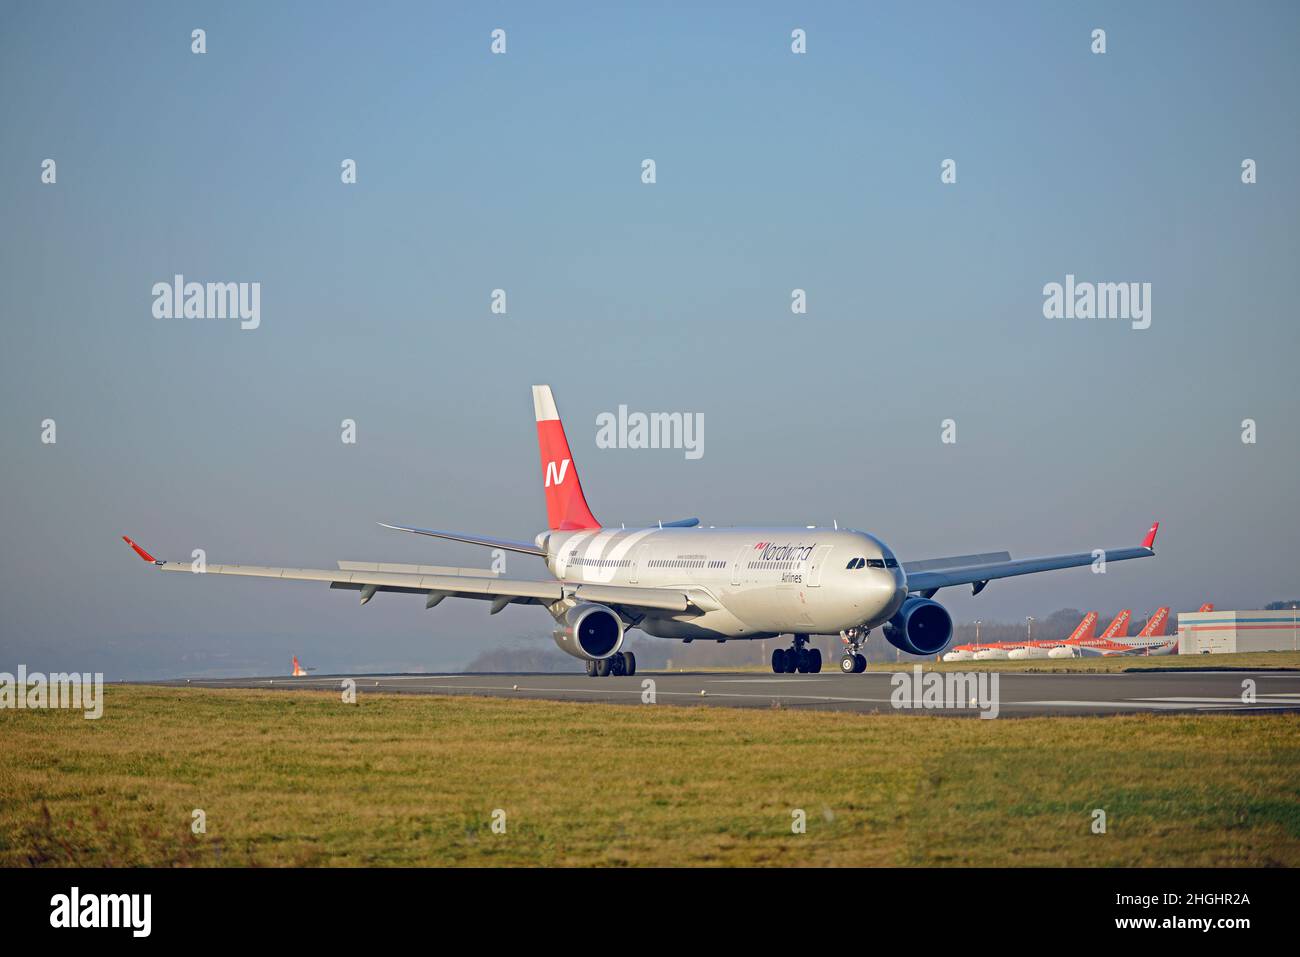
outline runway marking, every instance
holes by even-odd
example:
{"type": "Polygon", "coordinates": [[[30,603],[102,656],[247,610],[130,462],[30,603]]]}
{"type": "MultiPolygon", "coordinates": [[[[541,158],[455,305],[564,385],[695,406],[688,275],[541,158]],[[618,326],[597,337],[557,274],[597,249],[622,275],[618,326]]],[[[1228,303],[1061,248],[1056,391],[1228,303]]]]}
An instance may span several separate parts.
{"type": "Polygon", "coordinates": [[[1004,703],[1004,707],[1038,706],[1048,707],[1106,708],[1137,710],[1247,710],[1262,707],[1270,709],[1282,706],[1290,706],[1290,702],[1273,704],[1248,706],[1238,699],[1191,699],[1184,701],[1166,701],[1158,699],[1132,699],[1123,701],[1102,701],[1050,700],[1004,703]]]}
{"type": "Polygon", "coordinates": [[[804,683],[811,679],[804,678],[718,678],[720,679],[712,679],[718,683],[804,683]]]}
{"type": "MultiPolygon", "coordinates": [[[[1215,704],[1247,704],[1240,695],[1225,697],[1181,697],[1171,696],[1134,699],[1140,701],[1215,704]]],[[[1257,695],[1256,698],[1268,698],[1271,704],[1290,706],[1300,706],[1300,696],[1292,694],[1283,694],[1275,693],[1257,695]]]]}

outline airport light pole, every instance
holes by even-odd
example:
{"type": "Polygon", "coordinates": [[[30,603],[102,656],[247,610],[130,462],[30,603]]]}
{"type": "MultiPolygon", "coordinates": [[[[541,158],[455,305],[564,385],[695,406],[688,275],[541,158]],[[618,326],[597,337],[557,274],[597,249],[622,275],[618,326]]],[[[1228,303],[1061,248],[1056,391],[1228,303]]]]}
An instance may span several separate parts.
{"type": "Polygon", "coordinates": [[[975,622],[976,629],[975,638],[975,644],[979,645],[979,639],[980,627],[982,623],[982,620],[978,619],[975,622]]]}
{"type": "Polygon", "coordinates": [[[1034,620],[1033,616],[1027,616],[1027,643],[1032,641],[1032,624],[1034,620]]]}

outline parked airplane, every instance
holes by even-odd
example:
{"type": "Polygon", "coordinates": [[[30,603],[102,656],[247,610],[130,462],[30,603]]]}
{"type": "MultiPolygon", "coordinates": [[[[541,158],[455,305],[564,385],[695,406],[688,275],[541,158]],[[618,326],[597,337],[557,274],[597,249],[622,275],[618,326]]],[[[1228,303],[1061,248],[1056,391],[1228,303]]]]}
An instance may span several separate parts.
{"type": "MultiPolygon", "coordinates": [[[[1031,642],[1027,640],[1005,642],[990,644],[975,652],[973,656],[974,660],[1006,660],[1014,658],[1018,660],[1027,656],[1018,653],[1032,645],[1045,645],[1048,651],[1064,644],[1060,641],[1031,642]]],[[[1103,638],[1111,638],[1127,633],[1127,627],[1131,613],[1126,609],[1114,619],[1103,634],[1103,638]]],[[[1075,643],[1092,639],[1092,624],[1095,624],[1095,618],[1085,631],[1084,626],[1086,618],[1070,637],[1075,643]]],[[[1035,657],[1050,657],[1049,652],[1035,657]]]]}
{"type": "MultiPolygon", "coordinates": [[[[635,657],[622,649],[627,630],[638,627],[651,636],[682,640],[766,639],[791,633],[792,646],[772,652],[774,672],[819,672],[821,652],[807,646],[810,634],[841,634],[849,646],[840,664],[843,672],[861,671],[866,662],[859,652],[871,628],[881,627],[887,640],[910,655],[933,656],[948,646],[953,628],[948,612],[932,598],[941,588],[969,585],[978,595],[992,580],[1093,564],[1093,551],[1016,560],[1006,552],[901,562],[882,540],[868,533],[839,527],[703,529],[696,518],[644,528],[603,527],[589,510],[549,385],[532,387],[548,525],[531,543],[402,525],[384,525],[391,529],[537,556],[554,577],[546,581],[505,580],[486,574],[410,565],[341,563],[338,570],[207,564],[206,573],[326,582],[332,587],[357,590],[364,605],[378,592],[422,594],[429,608],[452,596],[490,601],[493,615],[511,603],[543,605],[557,621],[552,638],[563,651],[585,662],[588,675],[634,675],[635,657]]],[[[1152,524],[1140,546],[1106,551],[1108,562],[1150,557],[1159,523],[1152,524]]],[[[165,570],[192,572],[191,563],[160,561],[124,535],[141,559],[165,570]]]]}
{"type": "Polygon", "coordinates": [[[1095,625],[1098,616],[1096,612],[1089,612],[1072,633],[1065,640],[1038,640],[1023,643],[1021,646],[1010,649],[1007,657],[1011,660],[1021,660],[1043,658],[1048,658],[1051,649],[1063,645],[1069,645],[1093,638],[1095,631],[1095,625]]]}
{"type": "MultiPolygon", "coordinates": [[[[1012,648],[1006,656],[1011,660],[1021,660],[1033,658],[1047,658],[1054,657],[1053,652],[1060,647],[1071,648],[1084,643],[1099,640],[1093,635],[1096,616],[1095,611],[1091,622],[1085,621],[1064,640],[1043,640],[1030,643],[1022,643],[1017,647],[1012,648]]],[[[1120,612],[1105,629],[1099,638],[1109,640],[1126,635],[1132,612],[1126,609],[1120,612]]]]}
{"type": "MultiPolygon", "coordinates": [[[[1032,642],[1003,642],[971,643],[954,647],[943,655],[943,661],[948,662],[973,660],[978,653],[994,650],[1007,651],[1005,655],[989,655],[979,660],[987,660],[992,657],[1004,657],[1016,659],[1027,657],[1046,657],[1046,649],[1062,643],[1058,641],[1036,640],[1032,642]],[[1032,650],[1033,654],[1022,655],[1017,653],[1025,649],[1032,650]]],[[[1088,612],[1065,641],[1077,641],[1086,636],[1092,637],[1098,615],[1094,612],[1088,612]]]]}
{"type": "Polygon", "coordinates": [[[1164,628],[1170,611],[1170,607],[1160,607],[1149,619],[1137,636],[1128,639],[1125,634],[1107,635],[1054,649],[1049,656],[1055,658],[1129,655],[1165,655],[1177,652],[1177,637],[1171,639],[1164,635],[1164,628]]]}

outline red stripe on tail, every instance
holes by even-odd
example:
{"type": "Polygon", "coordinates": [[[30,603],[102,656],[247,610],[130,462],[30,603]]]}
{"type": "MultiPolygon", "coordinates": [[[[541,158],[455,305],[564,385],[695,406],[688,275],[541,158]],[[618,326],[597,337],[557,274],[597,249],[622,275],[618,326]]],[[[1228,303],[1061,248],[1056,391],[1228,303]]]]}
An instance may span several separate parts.
{"type": "Polygon", "coordinates": [[[587,505],[562,423],[559,418],[549,386],[533,386],[540,455],[547,509],[548,528],[556,530],[592,529],[601,527],[587,505]]]}

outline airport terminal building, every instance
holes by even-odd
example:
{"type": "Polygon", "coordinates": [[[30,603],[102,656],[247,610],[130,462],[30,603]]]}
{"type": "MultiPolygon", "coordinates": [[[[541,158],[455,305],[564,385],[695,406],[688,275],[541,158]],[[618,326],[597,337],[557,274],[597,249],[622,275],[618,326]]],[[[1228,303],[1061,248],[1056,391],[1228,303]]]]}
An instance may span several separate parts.
{"type": "Polygon", "coordinates": [[[1300,632],[1300,609],[1286,609],[1273,611],[1224,611],[1180,613],[1178,617],[1179,653],[1185,655],[1191,654],[1297,650],[1297,639],[1300,632]]]}

